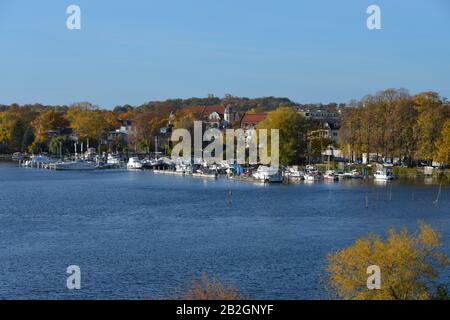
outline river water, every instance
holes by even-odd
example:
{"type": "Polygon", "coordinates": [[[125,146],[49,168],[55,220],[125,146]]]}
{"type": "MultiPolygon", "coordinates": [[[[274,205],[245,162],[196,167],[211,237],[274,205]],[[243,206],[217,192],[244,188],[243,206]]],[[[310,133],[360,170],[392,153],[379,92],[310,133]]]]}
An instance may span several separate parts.
{"type": "MultiPolygon", "coordinates": [[[[157,299],[172,298],[203,272],[217,276],[223,283],[235,285],[251,299],[312,299],[327,298],[321,282],[327,254],[351,244],[358,238],[370,232],[381,234],[390,227],[417,229],[419,219],[428,222],[443,235],[444,251],[450,255],[450,187],[443,185],[437,206],[433,204],[440,186],[423,180],[401,181],[380,185],[362,181],[289,185],[258,185],[221,178],[216,181],[197,178],[156,175],[148,171],[140,172],[122,171],[62,172],[20,168],[13,164],[0,163],[0,299],[157,299]],[[66,267],[77,264],[81,269],[81,290],[68,290],[66,286],[66,267]],[[230,203],[229,190],[233,193],[230,203]]],[[[442,272],[442,281],[450,284],[450,271],[442,272]]]]}

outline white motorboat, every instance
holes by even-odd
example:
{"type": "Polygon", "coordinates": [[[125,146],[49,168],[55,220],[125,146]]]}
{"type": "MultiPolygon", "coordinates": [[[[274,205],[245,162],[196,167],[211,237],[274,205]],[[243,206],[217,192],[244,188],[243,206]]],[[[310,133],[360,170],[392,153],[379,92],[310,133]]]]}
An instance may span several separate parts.
{"type": "Polygon", "coordinates": [[[322,176],[318,170],[318,169],[313,166],[309,165],[306,168],[306,172],[304,176],[305,180],[306,181],[311,182],[318,181],[322,179],[322,176]]]}
{"type": "Polygon", "coordinates": [[[320,181],[322,178],[322,176],[320,174],[316,173],[306,173],[304,177],[305,179],[305,181],[312,182],[316,181],[320,181]]]}
{"type": "Polygon", "coordinates": [[[218,175],[216,170],[196,170],[192,175],[192,176],[197,177],[207,178],[216,179],[218,178],[218,175]]]}
{"type": "Polygon", "coordinates": [[[374,178],[377,180],[385,181],[394,179],[394,177],[391,171],[385,170],[379,170],[374,174],[374,178]]]}
{"type": "Polygon", "coordinates": [[[350,172],[345,172],[343,175],[344,178],[357,179],[363,178],[363,177],[359,171],[355,169],[354,169],[350,172]]]}
{"type": "Polygon", "coordinates": [[[181,175],[187,175],[192,174],[192,168],[190,164],[186,164],[186,163],[181,162],[177,164],[176,163],[175,169],[175,173],[181,175]]]}
{"type": "Polygon", "coordinates": [[[281,172],[278,168],[269,167],[265,166],[262,166],[258,167],[257,172],[253,174],[253,177],[258,180],[265,182],[269,182],[273,183],[282,182],[283,178],[281,172]]]}
{"type": "Polygon", "coordinates": [[[46,156],[40,155],[36,155],[38,156],[33,155],[29,160],[25,161],[22,165],[26,167],[33,167],[42,168],[48,165],[53,162],[53,160],[46,156]]]}
{"type": "Polygon", "coordinates": [[[338,180],[339,178],[335,171],[333,170],[327,170],[324,175],[324,179],[331,180],[338,180]]]}
{"type": "Polygon", "coordinates": [[[130,169],[141,169],[143,168],[143,164],[139,159],[138,157],[131,157],[128,162],[127,164],[127,168],[130,169]]]}
{"type": "Polygon", "coordinates": [[[122,162],[122,161],[119,155],[115,154],[108,154],[107,160],[107,164],[110,165],[115,165],[119,166],[122,162]]]}
{"type": "Polygon", "coordinates": [[[305,175],[305,172],[302,171],[296,166],[292,167],[288,167],[286,171],[285,170],[285,175],[289,177],[290,178],[303,179],[305,175]]]}

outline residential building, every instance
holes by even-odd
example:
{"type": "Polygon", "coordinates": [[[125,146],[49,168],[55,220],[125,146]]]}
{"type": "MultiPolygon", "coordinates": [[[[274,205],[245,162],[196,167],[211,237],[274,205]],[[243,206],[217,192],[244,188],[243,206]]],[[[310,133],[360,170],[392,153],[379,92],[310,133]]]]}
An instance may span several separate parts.
{"type": "Polygon", "coordinates": [[[218,105],[212,106],[198,106],[182,108],[180,111],[186,113],[194,113],[198,119],[202,120],[206,127],[210,128],[214,128],[223,129],[230,128],[235,121],[240,121],[241,117],[241,113],[233,111],[233,110],[230,106],[218,105]]]}
{"type": "Polygon", "coordinates": [[[314,109],[310,108],[299,108],[298,111],[299,113],[309,120],[324,122],[325,121],[335,122],[339,122],[341,118],[341,111],[340,109],[334,110],[314,109]]]}
{"type": "Polygon", "coordinates": [[[246,113],[243,117],[241,121],[241,128],[245,130],[248,130],[255,129],[258,124],[262,121],[266,119],[268,114],[266,113],[246,113]]]}

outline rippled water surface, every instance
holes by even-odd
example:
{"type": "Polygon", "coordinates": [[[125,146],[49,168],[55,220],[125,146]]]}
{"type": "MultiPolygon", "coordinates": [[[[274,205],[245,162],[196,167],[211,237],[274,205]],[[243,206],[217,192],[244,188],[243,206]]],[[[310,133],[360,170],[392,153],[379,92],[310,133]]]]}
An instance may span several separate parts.
{"type": "MultiPolygon", "coordinates": [[[[422,180],[405,182],[397,181],[389,185],[358,182],[263,186],[226,180],[208,181],[196,178],[155,175],[149,172],[105,171],[83,172],[58,172],[24,168],[2,163],[0,167],[0,298],[36,299],[83,298],[106,299],[147,299],[171,298],[194,277],[203,272],[216,275],[224,282],[234,284],[254,299],[314,299],[326,297],[320,282],[328,253],[351,244],[355,239],[370,232],[383,233],[386,228],[406,226],[417,230],[417,221],[425,220],[442,233],[445,251],[450,255],[450,188],[443,185],[437,206],[432,203],[437,197],[439,186],[422,180]],[[66,289],[66,267],[73,264],[81,266],[82,288],[78,292],[66,289]],[[232,190],[232,204],[228,203],[228,190],[232,190]],[[366,195],[369,201],[366,209],[366,195]]],[[[450,271],[445,271],[441,280],[450,284],[450,271]]]]}

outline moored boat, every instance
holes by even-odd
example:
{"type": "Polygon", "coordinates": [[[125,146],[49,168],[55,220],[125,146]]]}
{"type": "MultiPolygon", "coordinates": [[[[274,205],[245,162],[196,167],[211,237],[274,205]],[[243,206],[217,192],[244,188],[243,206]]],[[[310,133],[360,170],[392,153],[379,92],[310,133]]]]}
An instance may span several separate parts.
{"type": "Polygon", "coordinates": [[[280,170],[276,168],[264,166],[260,166],[259,168],[258,166],[257,172],[253,174],[253,177],[257,180],[258,180],[262,182],[279,183],[284,181],[283,180],[282,175],[280,170]]]}
{"type": "Polygon", "coordinates": [[[377,170],[375,174],[374,173],[374,178],[377,180],[386,181],[394,179],[394,177],[391,171],[387,170],[377,170]]]}
{"type": "Polygon", "coordinates": [[[327,170],[324,175],[324,179],[330,180],[334,180],[333,181],[340,179],[339,178],[335,171],[333,170],[327,170]]]}
{"type": "Polygon", "coordinates": [[[354,169],[352,171],[343,173],[343,175],[341,175],[345,178],[352,179],[360,179],[364,178],[358,170],[354,169]]]}
{"type": "Polygon", "coordinates": [[[304,179],[305,173],[298,168],[298,166],[292,166],[294,167],[287,167],[284,173],[288,178],[300,179],[298,180],[304,179]]]}
{"type": "Polygon", "coordinates": [[[305,181],[310,182],[320,181],[322,178],[322,176],[316,167],[309,165],[306,168],[306,172],[304,176],[305,180],[305,181]]]}
{"type": "Polygon", "coordinates": [[[127,168],[130,169],[141,169],[143,168],[143,164],[142,163],[139,159],[138,157],[131,157],[128,162],[127,164],[127,168]]]}

